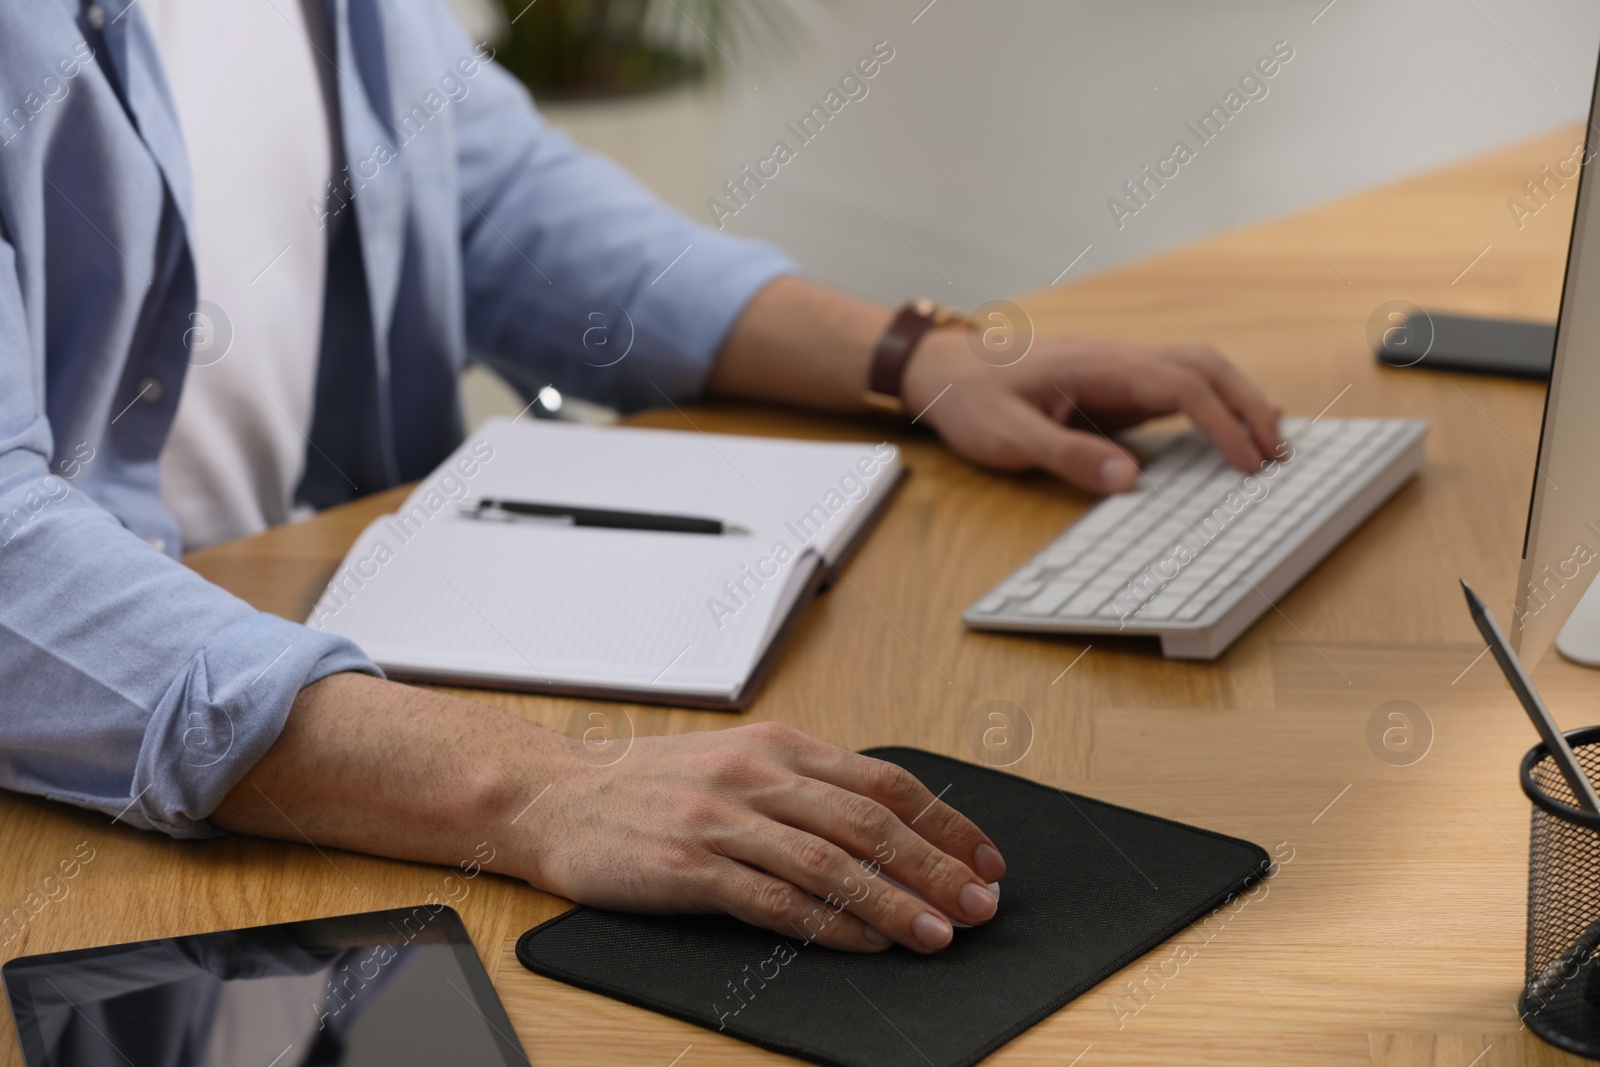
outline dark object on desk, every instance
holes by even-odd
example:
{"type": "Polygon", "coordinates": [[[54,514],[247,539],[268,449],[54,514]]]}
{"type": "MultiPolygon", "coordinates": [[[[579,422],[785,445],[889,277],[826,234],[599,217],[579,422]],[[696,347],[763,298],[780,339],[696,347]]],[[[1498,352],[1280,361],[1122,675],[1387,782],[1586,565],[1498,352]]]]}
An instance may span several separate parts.
{"type": "Polygon", "coordinates": [[[527,518],[585,527],[711,535],[747,534],[751,531],[740,526],[715,519],[657,513],[635,512],[567,505],[491,499],[461,505],[461,513],[472,518],[508,520],[527,518]]]}
{"type": "MultiPolygon", "coordinates": [[[[720,917],[657,917],[578,908],[530,930],[517,942],[517,958],[534,972],[735,1036],[766,1048],[836,1067],[968,1067],[1255,883],[1272,866],[1266,852],[1253,844],[1057,790],[1018,777],[914,749],[894,747],[867,751],[911,771],[990,833],[1008,861],[997,917],[981,928],[957,930],[951,947],[927,958],[897,947],[875,955],[844,954],[720,917]]],[[[1177,947],[1159,965],[1182,966],[1177,947]]]]}
{"type": "Polygon", "coordinates": [[[2,975],[27,1067],[95,1067],[128,1061],[144,1067],[185,1067],[206,1063],[255,1064],[300,1067],[340,1064],[431,1065],[445,1063],[467,1067],[510,1067],[528,1062],[457,912],[445,905],[423,906],[24,957],[6,962],[2,975]]]}
{"type": "MultiPolygon", "coordinates": [[[[1600,1057],[1600,923],[1600,814],[1580,810],[1577,798],[1545,743],[1530,750],[1521,764],[1521,787],[1532,803],[1525,987],[1518,1004],[1524,1023],[1546,1042],[1591,1060],[1600,1057]]],[[[1563,740],[1576,754],[1577,761],[1591,780],[1600,774],[1600,725],[1565,733],[1563,740]]]]}
{"type": "Polygon", "coordinates": [[[1432,313],[1419,309],[1382,328],[1375,345],[1378,361],[1392,367],[1480,373],[1548,381],[1553,363],[1556,327],[1549,323],[1432,313]]]}

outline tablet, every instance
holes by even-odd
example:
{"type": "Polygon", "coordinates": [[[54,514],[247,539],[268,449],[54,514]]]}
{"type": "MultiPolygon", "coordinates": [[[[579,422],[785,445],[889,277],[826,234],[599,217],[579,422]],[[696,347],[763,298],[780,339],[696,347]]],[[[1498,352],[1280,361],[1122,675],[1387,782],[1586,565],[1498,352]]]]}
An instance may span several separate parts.
{"type": "Polygon", "coordinates": [[[148,1067],[288,1067],[438,1064],[501,1067],[528,1062],[459,916],[446,905],[423,906],[39,955],[10,960],[0,971],[27,1067],[95,1067],[127,1063],[148,1067]]]}

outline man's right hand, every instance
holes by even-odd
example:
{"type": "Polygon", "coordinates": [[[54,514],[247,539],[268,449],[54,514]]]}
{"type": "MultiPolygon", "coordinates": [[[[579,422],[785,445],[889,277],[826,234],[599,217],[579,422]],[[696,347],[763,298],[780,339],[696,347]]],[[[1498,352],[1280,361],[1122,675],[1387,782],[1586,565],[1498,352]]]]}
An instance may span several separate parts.
{"type": "Polygon", "coordinates": [[[973,926],[993,917],[997,902],[985,883],[998,881],[1006,868],[991,839],[897,765],[855,754],[776,723],[767,722],[720,731],[633,739],[625,757],[605,767],[578,760],[556,776],[535,833],[533,883],[585,903],[621,910],[652,912],[724,912],[791,937],[852,951],[878,951],[895,942],[922,954],[945,948],[953,936],[946,915],[973,926]],[[924,897],[924,903],[876,875],[879,869],[924,897]]]}
{"type": "Polygon", "coordinates": [[[835,747],[778,724],[764,723],[720,731],[634,739],[619,759],[597,758],[579,742],[474,701],[352,673],[332,675],[302,689],[277,740],[228,795],[210,820],[221,828],[454,866],[486,839],[495,846],[490,868],[588,905],[655,913],[726,913],[789,936],[851,951],[878,951],[895,942],[925,954],[947,946],[953,934],[945,915],[975,926],[994,916],[995,902],[986,885],[1004,874],[1004,862],[990,839],[901,768],[835,747]],[[876,874],[879,870],[927,900],[926,905],[876,874]]]}

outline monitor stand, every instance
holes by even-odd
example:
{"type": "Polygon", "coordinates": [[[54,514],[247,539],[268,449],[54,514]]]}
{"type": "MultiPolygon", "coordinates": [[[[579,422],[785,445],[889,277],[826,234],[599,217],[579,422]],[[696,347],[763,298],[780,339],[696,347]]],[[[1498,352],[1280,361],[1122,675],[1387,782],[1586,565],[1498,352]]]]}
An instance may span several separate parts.
{"type": "Polygon", "coordinates": [[[1587,667],[1600,668],[1600,582],[1593,582],[1579,601],[1569,618],[1559,633],[1556,642],[1557,651],[1567,660],[1587,667]]]}

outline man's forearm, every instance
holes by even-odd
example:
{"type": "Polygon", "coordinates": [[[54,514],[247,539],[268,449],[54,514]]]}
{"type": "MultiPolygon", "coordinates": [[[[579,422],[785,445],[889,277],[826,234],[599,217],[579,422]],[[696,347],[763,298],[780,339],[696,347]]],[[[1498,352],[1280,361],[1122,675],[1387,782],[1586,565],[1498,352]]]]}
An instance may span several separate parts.
{"type": "MultiPolygon", "coordinates": [[[[454,865],[473,854],[474,843],[490,838],[502,843],[514,816],[545,787],[564,750],[564,738],[486,705],[356,673],[336,673],[301,690],[277,742],[230,792],[210,819],[219,828],[262,836],[318,843],[387,856],[454,865]]],[[[491,869],[537,881],[537,872],[518,865],[537,855],[535,850],[499,847],[491,869]]]]}
{"type": "Polygon", "coordinates": [[[520,877],[545,890],[600,907],[653,912],[725,912],[777,931],[856,951],[878,951],[894,941],[920,952],[938,951],[952,940],[948,916],[978,924],[994,916],[996,900],[984,884],[1001,878],[1005,865],[992,841],[903,770],[820,742],[774,723],[677,736],[628,738],[585,745],[476,702],[345,672],[303,688],[278,739],[210,817],[221,828],[414,860],[459,864],[492,846],[488,869],[520,877]],[[920,895],[920,900],[875,877],[879,869],[920,895]]]}
{"type": "Polygon", "coordinates": [[[724,344],[707,387],[713,393],[844,411],[862,410],[872,350],[893,316],[881,307],[798,277],[784,276],[764,287],[746,306],[724,344]]]}
{"type": "MultiPolygon", "coordinates": [[[[955,452],[981,465],[1007,470],[1041,467],[1096,493],[1133,490],[1139,477],[1135,458],[1100,430],[1116,431],[1178,411],[1188,416],[1232,465],[1248,472],[1280,446],[1279,411],[1219,353],[1205,345],[1147,345],[1080,337],[1026,337],[1025,346],[1014,354],[1009,347],[1021,341],[1014,330],[975,332],[938,328],[923,337],[902,372],[899,394],[913,420],[935,430],[955,452]]],[[[751,298],[723,345],[708,383],[710,392],[843,411],[863,411],[873,350],[893,319],[887,310],[800,278],[780,276],[751,298]]]]}

